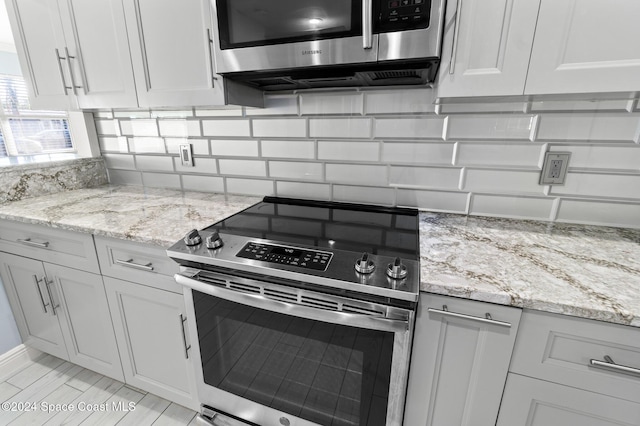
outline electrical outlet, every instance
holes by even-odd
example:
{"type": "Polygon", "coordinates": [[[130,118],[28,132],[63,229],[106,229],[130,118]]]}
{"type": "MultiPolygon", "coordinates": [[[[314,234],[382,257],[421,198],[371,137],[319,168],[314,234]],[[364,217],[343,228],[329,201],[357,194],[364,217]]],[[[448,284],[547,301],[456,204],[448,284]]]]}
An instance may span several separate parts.
{"type": "Polygon", "coordinates": [[[181,164],[186,167],[194,167],[194,163],[192,153],[192,148],[191,144],[182,144],[179,146],[179,150],[181,159],[181,164]]]}
{"type": "Polygon", "coordinates": [[[540,179],[540,185],[564,185],[569,161],[571,153],[567,152],[546,152],[540,179]]]}

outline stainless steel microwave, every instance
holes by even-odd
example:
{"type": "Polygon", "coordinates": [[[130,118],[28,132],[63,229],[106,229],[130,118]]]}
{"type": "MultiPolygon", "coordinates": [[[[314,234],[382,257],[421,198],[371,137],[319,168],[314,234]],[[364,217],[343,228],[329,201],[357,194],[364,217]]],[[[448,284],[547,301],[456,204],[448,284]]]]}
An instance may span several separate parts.
{"type": "Polygon", "coordinates": [[[215,64],[217,72],[232,80],[241,81],[264,90],[283,90],[297,88],[356,86],[373,86],[395,84],[422,84],[430,82],[435,78],[440,59],[445,0],[211,0],[214,5],[217,36],[214,41],[215,64]]]}

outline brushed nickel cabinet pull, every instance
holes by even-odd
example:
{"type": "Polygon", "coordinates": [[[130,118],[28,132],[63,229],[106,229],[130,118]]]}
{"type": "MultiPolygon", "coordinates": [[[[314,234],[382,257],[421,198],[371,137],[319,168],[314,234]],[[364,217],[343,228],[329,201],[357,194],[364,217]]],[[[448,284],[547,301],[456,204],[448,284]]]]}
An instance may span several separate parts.
{"type": "MultiPolygon", "coordinates": [[[[65,47],[65,52],[67,59],[67,63],[70,75],[72,86],[75,94],[77,95],[77,90],[75,89],[83,89],[85,88],[81,85],[77,85],[75,79],[75,77],[71,60],[77,58],[74,56],[70,55],[69,51],[67,47],[65,47]]],[[[86,95],[86,89],[85,91],[84,89],[85,93],[86,95]]]]}
{"type": "Polygon", "coordinates": [[[74,88],[67,86],[67,85],[63,70],[63,69],[61,61],[63,60],[67,61],[67,58],[65,57],[60,56],[59,50],[56,47],[55,51],[56,57],[58,62],[60,75],[62,80],[64,92],[65,92],[65,95],[69,95],[68,90],[72,90],[74,88]]]}
{"type": "Polygon", "coordinates": [[[147,271],[153,271],[154,269],[151,262],[148,263],[143,265],[143,264],[134,263],[132,259],[124,260],[116,259],[115,258],[114,263],[119,265],[136,269],[147,271]]]}
{"type": "Polygon", "coordinates": [[[31,240],[31,238],[27,238],[25,239],[17,239],[16,241],[22,244],[40,248],[48,248],[49,244],[50,243],[46,241],[44,242],[36,242],[31,240]]]}
{"type": "Polygon", "coordinates": [[[184,314],[179,314],[179,317],[182,334],[183,341],[185,352],[185,358],[189,360],[189,350],[191,349],[191,345],[187,345],[186,333],[185,331],[184,324],[187,319],[187,318],[182,315],[184,314]]]}
{"type": "Polygon", "coordinates": [[[41,302],[44,313],[48,313],[47,308],[48,305],[49,307],[49,304],[45,303],[41,289],[39,284],[42,279],[38,279],[36,275],[33,275],[34,280],[37,291],[41,302]]]}
{"type": "Polygon", "coordinates": [[[599,368],[615,371],[620,373],[629,375],[640,376],[640,369],[619,364],[615,363],[610,356],[606,355],[604,357],[604,361],[593,359],[590,360],[590,365],[599,368]]]}
{"type": "Polygon", "coordinates": [[[57,314],[55,309],[60,307],[60,305],[55,303],[52,292],[50,286],[53,282],[54,281],[49,281],[46,276],[45,277],[44,275],[43,280],[45,284],[51,305],[53,315],[56,316],[57,314]]]}
{"type": "Polygon", "coordinates": [[[447,316],[471,320],[484,323],[500,326],[511,328],[511,323],[506,322],[492,319],[490,314],[488,312],[485,317],[480,317],[459,313],[449,311],[446,305],[444,305],[442,310],[431,308],[427,308],[428,312],[442,315],[447,316]]]}

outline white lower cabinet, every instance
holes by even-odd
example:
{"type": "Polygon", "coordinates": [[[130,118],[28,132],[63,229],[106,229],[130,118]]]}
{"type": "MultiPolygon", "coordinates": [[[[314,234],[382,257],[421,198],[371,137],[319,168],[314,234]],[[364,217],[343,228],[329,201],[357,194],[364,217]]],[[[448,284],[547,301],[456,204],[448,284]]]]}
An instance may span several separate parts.
{"type": "Polygon", "coordinates": [[[497,426],[570,426],[574,425],[585,426],[621,426],[640,425],[640,403],[611,397],[606,395],[600,394],[510,373],[508,379],[497,426]]]}
{"type": "Polygon", "coordinates": [[[422,293],[417,315],[404,421],[405,426],[464,426],[494,425],[496,421],[521,314],[520,309],[448,297],[422,293]]]}
{"type": "Polygon", "coordinates": [[[117,279],[105,277],[105,284],[121,357],[126,383],[145,390],[195,410],[200,409],[196,395],[194,373],[189,351],[188,335],[183,295],[143,285],[117,279]]]}
{"type": "Polygon", "coordinates": [[[91,273],[6,253],[0,253],[1,274],[23,342],[28,345],[97,372],[120,380],[124,380],[101,275],[91,273]]]}

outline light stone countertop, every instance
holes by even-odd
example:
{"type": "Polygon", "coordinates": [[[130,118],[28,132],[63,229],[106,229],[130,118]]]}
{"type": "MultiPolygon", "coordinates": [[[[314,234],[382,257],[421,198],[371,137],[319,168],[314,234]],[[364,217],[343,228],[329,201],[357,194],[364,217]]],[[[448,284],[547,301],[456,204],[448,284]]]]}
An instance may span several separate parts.
{"type": "MultiPolygon", "coordinates": [[[[429,292],[500,304],[564,314],[640,327],[640,230],[478,217],[424,212],[420,214],[421,290],[429,292]]],[[[164,190],[152,190],[129,186],[102,186],[95,188],[76,190],[0,204],[0,218],[50,226],[58,228],[168,247],[183,236],[188,229],[200,229],[248,207],[262,198],[164,190]]]]}

